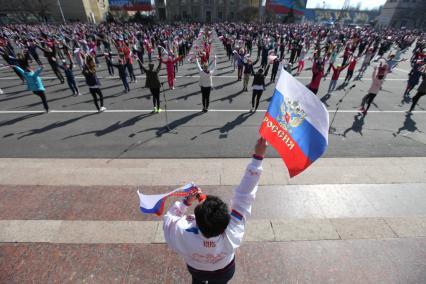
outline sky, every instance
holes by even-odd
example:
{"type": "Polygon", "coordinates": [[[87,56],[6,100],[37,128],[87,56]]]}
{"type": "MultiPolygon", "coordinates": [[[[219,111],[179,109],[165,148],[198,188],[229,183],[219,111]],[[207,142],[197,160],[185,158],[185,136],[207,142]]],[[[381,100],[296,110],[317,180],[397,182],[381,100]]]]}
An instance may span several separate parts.
{"type": "MultiPolygon", "coordinates": [[[[307,4],[307,8],[316,8],[318,4],[319,4],[322,9],[323,5],[323,2],[325,2],[326,8],[331,8],[338,9],[342,8],[344,1],[345,0],[308,0],[307,4]]],[[[361,3],[361,9],[369,9],[377,7],[384,4],[387,0],[351,0],[350,3],[351,6],[355,6],[359,3],[361,3]]]]}

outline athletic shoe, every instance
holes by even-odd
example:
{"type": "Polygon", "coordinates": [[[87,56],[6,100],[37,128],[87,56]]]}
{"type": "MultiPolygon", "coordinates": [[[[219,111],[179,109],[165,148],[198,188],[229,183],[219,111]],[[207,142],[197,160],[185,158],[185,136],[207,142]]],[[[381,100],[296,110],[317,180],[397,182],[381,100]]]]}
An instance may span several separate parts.
{"type": "Polygon", "coordinates": [[[103,112],[107,109],[105,107],[101,107],[99,111],[102,112],[103,112]]]}
{"type": "Polygon", "coordinates": [[[0,91],[0,95],[4,94],[4,92],[1,88],[0,91]]]}
{"type": "Polygon", "coordinates": [[[46,114],[50,112],[50,110],[48,109],[46,110],[45,111],[46,114]]]}
{"type": "Polygon", "coordinates": [[[77,96],[81,96],[83,94],[79,93],[78,92],[77,96]]]}
{"type": "Polygon", "coordinates": [[[158,108],[154,107],[152,113],[157,113],[157,109],[158,108]]]}
{"type": "Polygon", "coordinates": [[[163,111],[161,108],[157,108],[157,113],[159,113],[163,111]]]}

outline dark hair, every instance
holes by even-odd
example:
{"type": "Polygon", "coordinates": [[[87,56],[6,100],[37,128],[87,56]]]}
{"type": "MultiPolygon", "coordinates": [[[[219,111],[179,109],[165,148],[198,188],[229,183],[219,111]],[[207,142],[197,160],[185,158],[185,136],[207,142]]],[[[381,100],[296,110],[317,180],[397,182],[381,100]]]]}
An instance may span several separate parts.
{"type": "Polygon", "coordinates": [[[194,210],[197,225],[202,234],[207,238],[211,238],[219,235],[223,233],[227,227],[230,221],[230,216],[227,204],[225,203],[219,198],[215,196],[208,195],[205,201],[196,206],[194,210]]]}

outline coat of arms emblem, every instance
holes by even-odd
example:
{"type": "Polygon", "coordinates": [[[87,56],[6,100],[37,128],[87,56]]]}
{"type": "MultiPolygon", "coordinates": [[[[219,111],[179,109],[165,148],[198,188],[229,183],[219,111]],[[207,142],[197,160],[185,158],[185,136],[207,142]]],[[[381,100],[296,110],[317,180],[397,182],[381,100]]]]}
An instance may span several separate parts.
{"type": "Polygon", "coordinates": [[[283,103],[282,103],[280,108],[280,112],[276,119],[282,128],[291,134],[293,129],[297,127],[305,120],[306,114],[297,101],[292,101],[286,97],[283,103]]]}

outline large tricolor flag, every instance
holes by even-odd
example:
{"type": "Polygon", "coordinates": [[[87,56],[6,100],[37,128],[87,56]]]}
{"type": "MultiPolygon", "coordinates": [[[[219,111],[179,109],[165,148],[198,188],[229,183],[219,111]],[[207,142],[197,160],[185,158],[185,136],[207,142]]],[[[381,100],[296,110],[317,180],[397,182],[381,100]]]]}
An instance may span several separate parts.
{"type": "Polygon", "coordinates": [[[184,197],[190,194],[195,191],[197,191],[200,189],[193,183],[189,183],[168,193],[157,195],[146,195],[139,192],[139,189],[137,192],[139,197],[140,203],[140,209],[142,213],[155,214],[159,216],[163,213],[164,209],[164,205],[167,198],[171,196],[177,196],[184,197]]]}
{"type": "Polygon", "coordinates": [[[301,83],[284,70],[282,70],[271,101],[259,132],[277,151],[285,162],[291,178],[302,172],[325,152],[328,144],[328,130],[329,118],[327,110],[319,98],[315,95],[301,83]]]}

